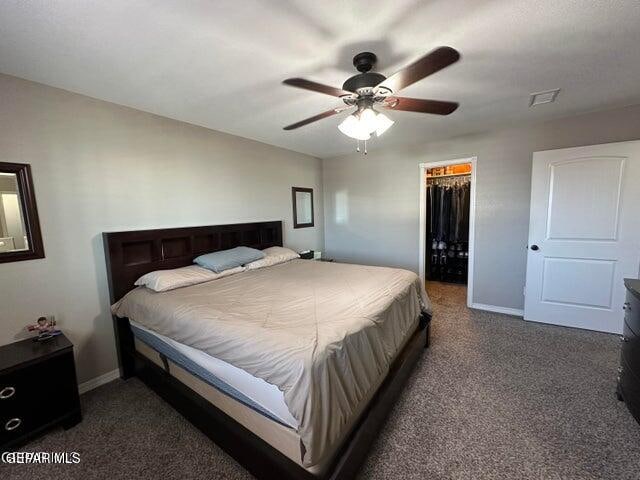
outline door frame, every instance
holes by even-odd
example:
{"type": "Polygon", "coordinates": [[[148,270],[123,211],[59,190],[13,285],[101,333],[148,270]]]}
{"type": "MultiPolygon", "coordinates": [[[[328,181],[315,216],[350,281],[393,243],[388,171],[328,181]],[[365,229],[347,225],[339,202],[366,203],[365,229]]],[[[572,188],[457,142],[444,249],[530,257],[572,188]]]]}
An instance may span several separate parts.
{"type": "Polygon", "coordinates": [[[467,287],[467,307],[472,307],[473,303],[473,289],[474,269],[475,227],[476,205],[476,186],[477,156],[471,157],[421,163],[419,165],[420,192],[419,199],[420,218],[419,225],[419,275],[423,282],[426,282],[425,262],[426,256],[426,171],[431,168],[445,166],[467,163],[471,163],[472,168],[470,182],[469,242],[468,276],[467,287]]]}

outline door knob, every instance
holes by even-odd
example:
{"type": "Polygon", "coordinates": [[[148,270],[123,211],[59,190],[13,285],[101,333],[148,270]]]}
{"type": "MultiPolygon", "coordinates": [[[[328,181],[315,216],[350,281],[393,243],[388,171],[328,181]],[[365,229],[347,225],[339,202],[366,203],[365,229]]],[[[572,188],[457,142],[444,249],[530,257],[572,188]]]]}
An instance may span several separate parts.
{"type": "Polygon", "coordinates": [[[538,245],[534,245],[536,244],[530,246],[531,250],[536,251],[540,250],[539,249],[538,245]]]}

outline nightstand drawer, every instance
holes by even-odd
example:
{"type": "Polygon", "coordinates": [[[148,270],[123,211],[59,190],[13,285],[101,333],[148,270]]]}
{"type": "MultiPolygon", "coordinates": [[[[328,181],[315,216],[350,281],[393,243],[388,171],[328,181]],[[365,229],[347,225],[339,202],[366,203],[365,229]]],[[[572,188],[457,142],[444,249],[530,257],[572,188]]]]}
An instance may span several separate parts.
{"type": "Polygon", "coordinates": [[[5,415],[4,411],[0,419],[0,445],[8,444],[38,428],[39,423],[35,419],[16,414],[12,415],[5,415]]]}
{"type": "Polygon", "coordinates": [[[18,409],[29,409],[42,410],[46,404],[46,410],[52,411],[54,414],[70,400],[74,398],[74,390],[70,387],[69,382],[60,382],[60,378],[65,378],[69,371],[74,368],[72,350],[68,352],[55,357],[46,362],[36,364],[6,375],[0,375],[0,382],[1,388],[9,388],[14,390],[13,395],[0,401],[4,413],[6,409],[5,405],[10,408],[16,403],[18,409]]]}
{"type": "Polygon", "coordinates": [[[50,421],[62,415],[68,408],[69,402],[74,400],[77,395],[73,384],[60,380],[67,378],[73,371],[74,367],[72,350],[69,352],[55,357],[46,362],[39,363],[11,373],[0,376],[0,391],[4,389],[6,398],[0,400],[0,423],[8,417],[12,418],[16,416],[33,418],[42,422],[50,421]]]}

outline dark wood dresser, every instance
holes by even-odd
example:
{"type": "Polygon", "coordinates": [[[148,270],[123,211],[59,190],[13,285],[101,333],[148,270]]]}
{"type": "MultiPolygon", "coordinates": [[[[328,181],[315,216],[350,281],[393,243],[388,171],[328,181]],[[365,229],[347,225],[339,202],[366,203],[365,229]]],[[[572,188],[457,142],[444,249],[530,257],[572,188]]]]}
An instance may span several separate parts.
{"type": "Polygon", "coordinates": [[[624,332],[621,338],[622,343],[621,360],[619,371],[617,393],[619,400],[624,400],[629,410],[636,420],[640,423],[640,280],[634,279],[625,279],[625,286],[627,290],[624,308],[624,332]]]}
{"type": "Polygon", "coordinates": [[[81,421],[81,414],[72,343],[63,334],[44,342],[34,342],[31,338],[0,347],[0,450],[5,451],[19,446],[50,427],[61,425],[65,428],[69,428],[81,421]]]}

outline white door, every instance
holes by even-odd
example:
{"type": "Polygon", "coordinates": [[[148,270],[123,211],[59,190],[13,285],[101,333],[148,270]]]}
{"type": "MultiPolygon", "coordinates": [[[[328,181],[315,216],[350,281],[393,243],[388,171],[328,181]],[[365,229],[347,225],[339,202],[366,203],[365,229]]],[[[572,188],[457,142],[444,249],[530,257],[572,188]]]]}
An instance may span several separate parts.
{"type": "Polygon", "coordinates": [[[539,152],[534,152],[533,159],[530,221],[525,298],[525,320],[534,321],[615,333],[622,333],[624,290],[623,278],[638,278],[640,263],[640,141],[634,141],[539,152]]]}

